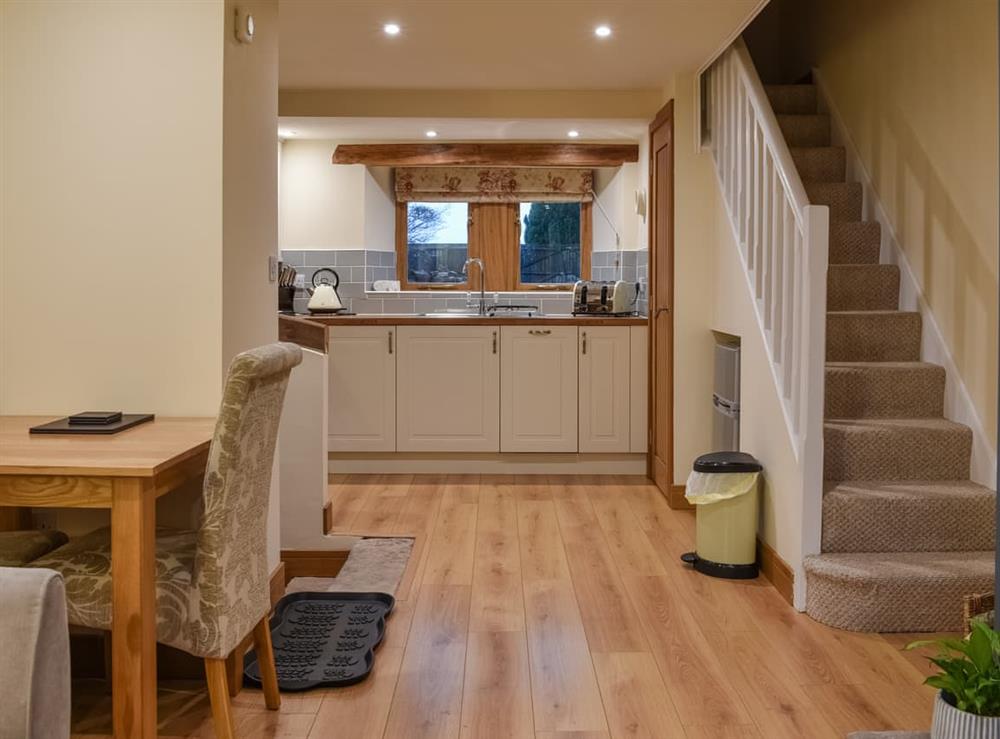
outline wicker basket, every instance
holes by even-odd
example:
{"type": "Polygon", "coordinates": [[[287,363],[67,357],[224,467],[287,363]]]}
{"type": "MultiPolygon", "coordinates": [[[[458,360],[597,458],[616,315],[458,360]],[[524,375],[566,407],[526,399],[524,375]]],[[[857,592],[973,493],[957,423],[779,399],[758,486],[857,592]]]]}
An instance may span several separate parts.
{"type": "Polygon", "coordinates": [[[973,623],[980,621],[985,622],[988,626],[993,627],[994,621],[994,593],[969,595],[963,598],[963,634],[970,635],[973,623]]]}

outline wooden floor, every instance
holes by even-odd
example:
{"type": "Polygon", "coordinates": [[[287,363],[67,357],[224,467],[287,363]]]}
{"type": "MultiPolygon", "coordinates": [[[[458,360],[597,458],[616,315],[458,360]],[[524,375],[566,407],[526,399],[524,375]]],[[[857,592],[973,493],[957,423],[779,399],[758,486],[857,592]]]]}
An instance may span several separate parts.
{"type": "MultiPolygon", "coordinates": [[[[679,564],[678,555],[693,548],[693,514],[669,510],[658,491],[641,478],[422,476],[348,476],[330,487],[336,532],[416,535],[418,541],[371,678],[352,688],[284,696],[280,714],[266,712],[260,692],[244,690],[235,702],[239,737],[385,739],[598,739],[687,737],[691,739],[823,739],[862,729],[927,729],[933,692],[921,684],[927,670],[922,656],[900,651],[911,635],[886,637],[835,631],[795,612],[766,581],[721,581],[696,574],[679,564]]],[[[212,737],[207,698],[200,686],[165,686],[161,693],[161,736],[212,737]]],[[[76,686],[75,731],[87,737],[107,731],[107,697],[92,686],[76,686]]]]}

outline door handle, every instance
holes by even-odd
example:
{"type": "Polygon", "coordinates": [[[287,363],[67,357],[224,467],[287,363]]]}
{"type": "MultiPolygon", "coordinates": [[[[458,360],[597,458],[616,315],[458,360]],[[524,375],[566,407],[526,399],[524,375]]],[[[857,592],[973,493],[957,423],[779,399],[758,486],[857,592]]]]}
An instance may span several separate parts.
{"type": "Polygon", "coordinates": [[[497,331],[492,331],[492,352],[494,355],[497,354],[497,331]]]}
{"type": "Polygon", "coordinates": [[[587,335],[585,331],[582,334],[582,354],[585,355],[587,354],[587,335]]]}
{"type": "Polygon", "coordinates": [[[551,330],[546,330],[532,329],[528,331],[530,335],[539,336],[547,336],[551,334],[551,330]]]}
{"type": "Polygon", "coordinates": [[[393,353],[393,331],[390,330],[388,333],[388,352],[391,356],[393,353]]]}

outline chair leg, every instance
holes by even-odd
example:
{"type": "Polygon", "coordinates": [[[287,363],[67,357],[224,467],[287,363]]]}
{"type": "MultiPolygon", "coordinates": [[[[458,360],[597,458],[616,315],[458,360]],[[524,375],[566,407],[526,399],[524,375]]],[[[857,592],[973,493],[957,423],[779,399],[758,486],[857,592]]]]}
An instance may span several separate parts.
{"type": "Polygon", "coordinates": [[[239,644],[226,660],[227,666],[229,695],[234,698],[239,694],[243,685],[244,649],[242,644],[239,644]]]}
{"type": "Polygon", "coordinates": [[[216,736],[220,739],[235,739],[235,734],[228,687],[226,659],[210,659],[206,658],[204,662],[216,736]]]}
{"type": "Polygon", "coordinates": [[[254,627],[253,634],[254,645],[260,670],[265,699],[266,708],[277,711],[280,707],[280,694],[278,684],[271,636],[268,619],[266,616],[254,627]]]}

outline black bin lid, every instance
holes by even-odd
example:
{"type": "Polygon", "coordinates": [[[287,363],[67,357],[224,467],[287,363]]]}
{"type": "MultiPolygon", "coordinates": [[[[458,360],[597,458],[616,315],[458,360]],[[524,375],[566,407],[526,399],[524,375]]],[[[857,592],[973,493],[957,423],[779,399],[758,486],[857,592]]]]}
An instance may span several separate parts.
{"type": "Polygon", "coordinates": [[[728,473],[737,473],[758,472],[762,471],[762,466],[752,455],[742,452],[726,451],[706,454],[699,457],[695,460],[693,467],[696,472],[721,474],[728,473]]]}

